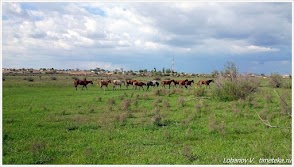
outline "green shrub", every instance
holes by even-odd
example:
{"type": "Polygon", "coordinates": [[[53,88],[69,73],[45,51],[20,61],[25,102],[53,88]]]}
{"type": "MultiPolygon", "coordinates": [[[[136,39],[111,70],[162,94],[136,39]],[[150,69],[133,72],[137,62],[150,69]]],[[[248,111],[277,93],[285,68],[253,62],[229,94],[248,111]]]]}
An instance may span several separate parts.
{"type": "Polygon", "coordinates": [[[194,91],[194,95],[197,97],[201,96],[205,96],[206,92],[205,87],[197,87],[194,91]]]}
{"type": "Polygon", "coordinates": [[[249,95],[257,91],[259,86],[259,81],[257,78],[253,78],[247,75],[242,75],[238,74],[238,72],[237,67],[233,64],[235,63],[228,63],[224,70],[215,80],[215,87],[212,92],[213,92],[213,97],[217,99],[225,101],[229,101],[241,99],[244,99],[249,95]]]}
{"type": "Polygon", "coordinates": [[[51,80],[57,80],[57,77],[51,77],[51,80]]]}
{"type": "Polygon", "coordinates": [[[290,79],[284,79],[284,81],[282,85],[282,87],[288,89],[292,89],[292,80],[290,79]]]}
{"type": "Polygon", "coordinates": [[[214,90],[213,91],[213,96],[218,99],[225,101],[229,101],[241,99],[245,99],[246,97],[252,93],[256,92],[258,90],[259,82],[256,78],[252,78],[248,76],[239,76],[234,79],[235,80],[227,79],[222,77],[218,77],[215,81],[216,85],[214,90]]]}
{"type": "Polygon", "coordinates": [[[283,79],[281,75],[277,74],[271,74],[269,84],[269,86],[275,88],[279,88],[283,86],[283,79]]]}
{"type": "Polygon", "coordinates": [[[30,77],[27,77],[23,79],[26,80],[29,82],[34,82],[34,78],[30,77]]]}

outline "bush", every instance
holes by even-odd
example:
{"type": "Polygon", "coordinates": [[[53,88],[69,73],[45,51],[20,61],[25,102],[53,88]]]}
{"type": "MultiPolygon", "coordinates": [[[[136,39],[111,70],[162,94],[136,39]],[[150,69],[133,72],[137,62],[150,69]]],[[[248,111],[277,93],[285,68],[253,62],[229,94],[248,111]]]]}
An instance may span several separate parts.
{"type": "Polygon", "coordinates": [[[35,80],[31,77],[28,77],[26,78],[23,79],[26,80],[29,82],[33,82],[35,80]]]}
{"type": "Polygon", "coordinates": [[[51,77],[51,80],[57,80],[57,77],[51,77]]]}
{"type": "Polygon", "coordinates": [[[288,89],[292,89],[292,80],[290,79],[284,79],[284,81],[282,85],[282,87],[288,89]]]}
{"type": "Polygon", "coordinates": [[[160,81],[161,79],[161,77],[155,77],[154,80],[160,81]]]}
{"type": "Polygon", "coordinates": [[[206,92],[205,87],[197,87],[194,91],[194,94],[196,97],[203,96],[207,93],[206,92]]]}
{"type": "Polygon", "coordinates": [[[222,77],[218,77],[215,81],[216,85],[214,90],[213,91],[213,96],[218,99],[225,101],[229,101],[241,99],[245,99],[248,95],[257,91],[259,86],[259,82],[257,79],[249,77],[250,76],[239,76],[234,79],[235,80],[227,79],[222,77]]]}
{"type": "Polygon", "coordinates": [[[283,86],[283,79],[281,75],[277,74],[271,74],[269,84],[269,86],[275,88],[279,88],[283,86]]]}
{"type": "Polygon", "coordinates": [[[216,85],[213,91],[213,97],[217,99],[225,101],[229,101],[241,99],[244,99],[249,95],[257,91],[259,86],[259,81],[257,78],[253,78],[247,75],[243,76],[238,74],[238,71],[236,67],[233,63],[229,63],[229,65],[225,67],[225,69],[215,80],[215,85],[216,85]]]}

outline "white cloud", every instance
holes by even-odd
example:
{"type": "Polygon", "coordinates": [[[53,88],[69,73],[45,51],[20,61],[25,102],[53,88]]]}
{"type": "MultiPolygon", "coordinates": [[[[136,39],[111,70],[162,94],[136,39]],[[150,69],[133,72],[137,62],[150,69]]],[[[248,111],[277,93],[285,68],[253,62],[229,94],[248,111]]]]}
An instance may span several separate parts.
{"type": "Polygon", "coordinates": [[[246,53],[250,53],[265,52],[276,52],[280,50],[281,49],[275,48],[266,47],[253,45],[244,46],[232,45],[231,50],[234,53],[242,54],[246,53]]]}
{"type": "MultiPolygon", "coordinates": [[[[3,5],[3,48],[3,65],[8,67],[11,61],[6,61],[17,54],[26,64],[33,55],[40,55],[40,60],[46,61],[60,57],[70,57],[81,62],[90,60],[94,61],[110,62],[116,64],[124,60],[134,63],[132,59],[123,59],[121,55],[127,58],[147,55],[150,60],[157,61],[158,55],[165,56],[175,55],[207,59],[208,61],[218,56],[237,54],[243,54],[247,56],[248,53],[269,54],[278,52],[283,58],[275,58],[267,56],[268,60],[275,59],[288,60],[291,47],[291,3],[209,3],[187,2],[165,3],[63,3],[59,5],[55,3],[28,3],[24,6],[20,3],[5,3],[3,5]],[[24,61],[27,56],[28,61],[24,61]]],[[[69,65],[66,61],[62,62],[69,65]]]]}

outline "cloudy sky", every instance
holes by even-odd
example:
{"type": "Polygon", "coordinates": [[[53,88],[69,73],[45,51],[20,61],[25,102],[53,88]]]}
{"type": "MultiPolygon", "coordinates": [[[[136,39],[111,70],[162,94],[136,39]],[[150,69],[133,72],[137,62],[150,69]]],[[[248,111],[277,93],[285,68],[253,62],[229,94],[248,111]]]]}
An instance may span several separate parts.
{"type": "Polygon", "coordinates": [[[180,72],[209,73],[215,70],[221,70],[228,61],[234,62],[242,73],[264,73],[269,74],[275,72],[285,74],[291,73],[292,59],[292,3],[265,2],[261,3],[254,2],[224,3],[169,2],[113,3],[31,3],[18,3],[2,2],[2,68],[34,68],[81,69],[92,69],[97,67],[109,70],[124,68],[125,70],[154,69],[171,68],[171,63],[174,56],[175,70],[180,72]]]}

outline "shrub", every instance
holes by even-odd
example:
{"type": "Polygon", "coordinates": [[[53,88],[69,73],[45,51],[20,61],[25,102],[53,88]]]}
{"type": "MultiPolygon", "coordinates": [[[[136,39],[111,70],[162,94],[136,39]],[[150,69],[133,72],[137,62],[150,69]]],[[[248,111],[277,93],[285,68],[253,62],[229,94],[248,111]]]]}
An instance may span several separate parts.
{"type": "Polygon", "coordinates": [[[282,87],[283,85],[283,88],[289,89],[292,89],[292,80],[291,79],[288,79],[284,80],[282,87]]]}
{"type": "MultiPolygon", "coordinates": [[[[128,99],[123,101],[122,102],[122,109],[126,111],[130,110],[131,102],[132,101],[128,99]]],[[[137,101],[136,99],[135,101],[137,101]]]]}
{"type": "Polygon", "coordinates": [[[164,103],[163,104],[164,108],[168,109],[169,107],[170,109],[170,103],[166,100],[162,102],[164,103]]]}
{"type": "Polygon", "coordinates": [[[112,106],[115,105],[115,100],[113,98],[109,98],[111,99],[108,99],[108,104],[112,106]]]}
{"type": "Polygon", "coordinates": [[[281,75],[277,74],[271,74],[269,84],[269,86],[275,88],[279,88],[283,86],[283,79],[281,75]]]}
{"type": "Polygon", "coordinates": [[[213,96],[218,99],[225,101],[230,101],[240,99],[244,99],[249,95],[257,91],[259,85],[259,81],[257,79],[249,77],[250,76],[239,76],[232,80],[221,77],[218,77],[215,81],[216,85],[214,90],[213,91],[213,96]]]}
{"type": "Polygon", "coordinates": [[[194,90],[194,94],[196,97],[203,96],[207,93],[206,92],[204,85],[203,87],[198,87],[194,90]]]}
{"type": "Polygon", "coordinates": [[[33,82],[35,80],[31,77],[29,77],[24,80],[27,80],[29,82],[33,82]]]}
{"type": "Polygon", "coordinates": [[[158,89],[154,91],[154,95],[156,96],[160,96],[161,94],[161,90],[158,89]]]}
{"type": "Polygon", "coordinates": [[[157,126],[161,126],[162,125],[160,121],[161,121],[162,118],[159,113],[160,112],[159,108],[155,108],[154,112],[153,110],[154,116],[152,118],[152,123],[157,126]]]}
{"type": "Polygon", "coordinates": [[[155,77],[154,80],[160,81],[161,79],[161,77],[155,77]]]}
{"type": "Polygon", "coordinates": [[[186,100],[184,97],[179,97],[178,100],[178,104],[183,107],[185,106],[186,100]]]}
{"type": "Polygon", "coordinates": [[[102,97],[96,97],[97,101],[100,102],[102,101],[102,97]]]}
{"type": "Polygon", "coordinates": [[[51,80],[57,80],[57,77],[51,77],[51,80]]]}
{"type": "Polygon", "coordinates": [[[182,151],[182,155],[186,157],[188,160],[192,162],[196,160],[197,159],[195,155],[194,156],[191,150],[191,146],[185,145],[184,144],[182,151]]]}
{"type": "Polygon", "coordinates": [[[225,134],[225,123],[223,121],[221,122],[216,119],[214,115],[209,117],[208,127],[211,133],[212,132],[216,132],[222,134],[222,135],[225,134]]]}
{"type": "Polygon", "coordinates": [[[257,91],[259,86],[259,81],[257,78],[253,78],[247,75],[239,75],[236,67],[233,63],[229,63],[229,64],[226,68],[215,80],[215,85],[216,85],[213,91],[213,97],[225,101],[229,101],[241,99],[244,99],[249,95],[257,91]]]}

